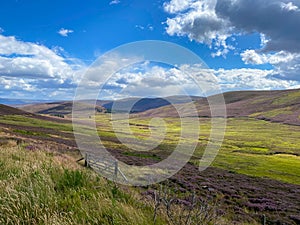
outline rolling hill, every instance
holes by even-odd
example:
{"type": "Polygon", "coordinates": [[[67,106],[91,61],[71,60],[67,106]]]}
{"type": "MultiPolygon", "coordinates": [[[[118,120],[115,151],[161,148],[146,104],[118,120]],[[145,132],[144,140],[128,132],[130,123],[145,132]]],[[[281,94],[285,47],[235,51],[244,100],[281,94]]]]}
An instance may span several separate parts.
{"type": "MultiPolygon", "coordinates": [[[[223,94],[226,103],[227,117],[248,117],[275,122],[294,125],[300,125],[300,89],[293,90],[265,91],[246,91],[228,92],[223,94]]],[[[197,109],[199,117],[210,117],[211,115],[208,101],[212,102],[219,96],[215,95],[207,98],[192,96],[190,98],[185,96],[172,96],[164,98],[144,98],[140,99],[134,98],[130,98],[113,101],[107,101],[97,100],[96,112],[107,112],[116,111],[120,112],[129,111],[140,117],[178,117],[178,114],[175,109],[170,103],[171,102],[183,112],[183,116],[193,116],[189,110],[191,104],[195,105],[197,109]],[[132,109],[127,108],[132,106],[132,109]],[[116,104],[115,108],[112,107],[116,104]]],[[[57,115],[70,116],[72,112],[72,101],[64,101],[66,102],[43,103],[27,105],[21,108],[22,110],[33,113],[49,115],[57,115]]],[[[87,100],[83,102],[83,106],[88,108],[92,107],[93,100],[87,100]]]]}
{"type": "Polygon", "coordinates": [[[20,106],[25,105],[32,104],[45,103],[50,101],[48,100],[40,100],[24,99],[16,99],[4,98],[0,98],[0,104],[2,104],[12,106],[20,106]]]}
{"type": "MultiPolygon", "coordinates": [[[[127,111],[127,108],[132,105],[133,105],[132,109],[128,109],[131,113],[137,113],[146,111],[150,109],[154,109],[168,105],[171,103],[178,104],[186,103],[198,100],[202,97],[190,96],[192,97],[182,96],[170,96],[165,98],[141,98],[143,99],[135,98],[128,98],[114,101],[110,100],[97,100],[96,103],[97,104],[96,109],[97,112],[104,112],[106,111],[111,112],[112,110],[122,112],[127,111]],[[114,104],[116,104],[116,108],[112,109],[114,104]]],[[[72,101],[63,101],[59,102],[46,103],[28,104],[19,108],[28,112],[40,114],[55,115],[71,115],[72,111],[72,101]]],[[[81,103],[86,105],[91,108],[95,101],[91,100],[85,100],[81,103]]]]}
{"type": "Polygon", "coordinates": [[[114,106],[115,108],[114,112],[115,111],[119,111],[120,112],[125,111],[133,113],[138,113],[146,111],[152,109],[161,108],[159,107],[167,106],[171,104],[178,104],[189,103],[192,101],[200,100],[201,98],[202,97],[192,96],[167,96],[169,97],[161,98],[129,98],[108,102],[110,103],[102,104],[103,108],[104,106],[108,111],[112,111],[114,106]]]}
{"type": "MultiPolygon", "coordinates": [[[[299,100],[299,89],[289,91],[261,92],[233,92],[224,94],[229,112],[233,118],[228,120],[226,140],[213,165],[206,171],[199,173],[198,158],[202,153],[202,149],[209,138],[210,127],[209,119],[201,118],[203,132],[199,140],[199,146],[190,162],[177,174],[172,177],[169,184],[172,190],[179,190],[186,194],[194,192],[199,196],[208,196],[214,201],[218,201],[218,207],[227,220],[225,224],[259,224],[260,218],[267,218],[268,224],[298,224],[299,218],[300,201],[299,176],[299,127],[273,123],[240,117],[252,117],[261,112],[265,114],[274,110],[283,111],[283,115],[288,115],[285,107],[297,108],[299,100]]],[[[54,161],[64,168],[68,154],[77,157],[68,162],[72,168],[82,171],[93,172],[81,167],[74,161],[80,157],[74,137],[72,124],[70,120],[34,114],[0,104],[0,147],[14,144],[15,148],[1,149],[1,171],[26,171],[21,168],[14,169],[23,161],[27,163],[30,159],[40,163],[42,170],[29,172],[26,176],[35,179],[39,179],[35,187],[43,193],[44,189],[39,189],[40,183],[47,187],[52,185],[61,178],[69,177],[69,170],[58,174],[48,185],[40,174],[44,174],[51,177],[53,171],[45,167],[45,162],[53,162],[44,156],[57,157],[62,161],[54,161]],[[6,168],[6,165],[15,166],[6,168]],[[41,154],[41,158],[36,155],[41,154]]],[[[168,139],[153,151],[147,152],[132,152],[122,145],[119,140],[110,130],[109,115],[102,113],[96,116],[101,139],[107,148],[117,159],[130,165],[152,165],[168,155],[177,139],[177,120],[169,119],[171,131],[168,139]]],[[[33,211],[44,210],[43,206],[53,206],[56,211],[69,213],[69,208],[66,204],[81,208],[84,202],[84,207],[94,213],[95,207],[88,208],[99,202],[99,198],[82,197],[82,193],[92,187],[93,193],[101,191],[103,186],[110,197],[112,192],[108,183],[98,184],[99,180],[73,190],[68,187],[59,192],[60,189],[52,189],[53,202],[46,201],[42,204],[35,204],[33,211]],[[68,202],[63,201],[69,195],[68,202]],[[78,200],[74,204],[74,195],[78,200]],[[54,205],[63,200],[59,206],[54,205]]],[[[17,198],[10,199],[7,205],[3,204],[2,211],[7,209],[5,216],[15,215],[25,209],[31,209],[31,199],[39,201],[35,194],[33,198],[29,198],[29,203],[24,203],[28,208],[23,207],[23,198],[20,210],[14,207],[17,198]],[[13,215],[8,205],[17,210],[13,215]]],[[[144,137],[149,127],[148,118],[134,118],[131,122],[131,127],[140,137],[144,137]]],[[[172,106],[168,105],[132,115],[153,115],[170,116],[172,106]]],[[[200,98],[194,101],[198,108],[200,116],[209,116],[208,107],[206,99],[200,98]]],[[[155,191],[155,187],[150,187],[150,191],[141,190],[147,201],[152,201],[151,193],[155,191]]],[[[135,208],[135,201],[142,202],[140,198],[128,201],[130,211],[135,208]]],[[[60,103],[49,105],[51,110],[62,105],[67,108],[71,108],[69,104],[60,103]]],[[[76,208],[69,216],[83,218],[76,208]]],[[[178,106],[186,110],[187,116],[189,103],[179,103],[178,106]]],[[[151,208],[145,211],[145,217],[152,219],[151,208]]],[[[0,198],[5,199],[6,191],[1,191],[0,198]]],[[[25,194],[32,193],[30,184],[25,194]]],[[[37,168],[27,164],[23,168],[37,168]]],[[[120,211],[124,208],[120,199],[120,211]]],[[[110,208],[115,209],[113,204],[109,204],[110,208]]],[[[106,213],[99,216],[101,220],[106,213]]],[[[147,221],[140,224],[151,224],[147,221]]],[[[6,182],[15,180],[8,178],[6,182]]],[[[28,184],[24,183],[22,187],[28,184]]]]}
{"type": "MultiPolygon", "coordinates": [[[[244,91],[224,93],[224,98],[226,103],[227,115],[228,118],[237,117],[248,117],[275,122],[293,125],[300,125],[300,92],[299,88],[294,90],[274,91],[244,91]]],[[[186,103],[176,106],[182,109],[186,109],[185,116],[190,116],[189,110],[189,104],[195,104],[198,111],[198,115],[201,117],[209,117],[211,116],[207,99],[202,98],[197,100],[192,103],[186,103]]],[[[153,116],[164,117],[177,117],[178,115],[174,107],[170,105],[139,113],[139,116],[144,117],[153,116]]],[[[209,96],[208,100],[213,101],[217,96],[209,96]]]]}
{"type": "Polygon", "coordinates": [[[1,104],[0,105],[0,116],[7,115],[29,115],[32,114],[19,109],[11,107],[1,104]]]}
{"type": "MultiPolygon", "coordinates": [[[[36,104],[32,104],[24,106],[19,109],[21,109],[27,112],[38,114],[56,116],[62,117],[66,117],[71,116],[72,112],[73,102],[71,101],[67,101],[63,102],[43,103],[36,104]]],[[[94,106],[90,103],[92,102],[81,102],[83,110],[90,110],[92,106],[94,108],[94,106]]],[[[102,112],[106,111],[104,107],[97,105],[95,108],[96,113],[97,112],[102,112]]]]}

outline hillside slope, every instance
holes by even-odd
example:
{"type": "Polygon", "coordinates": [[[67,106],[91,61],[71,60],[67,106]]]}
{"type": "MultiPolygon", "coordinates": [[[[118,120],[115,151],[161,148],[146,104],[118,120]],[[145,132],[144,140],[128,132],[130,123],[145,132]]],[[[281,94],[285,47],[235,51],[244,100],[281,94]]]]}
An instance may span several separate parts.
{"type": "Polygon", "coordinates": [[[23,110],[18,109],[11,107],[1,104],[0,105],[0,116],[5,115],[31,115],[31,113],[23,111],[23,110]]]}
{"type": "MultiPolygon", "coordinates": [[[[164,98],[127,98],[119,100],[97,100],[96,103],[96,108],[95,106],[97,112],[102,112],[106,111],[111,112],[112,110],[124,112],[125,111],[129,111],[132,113],[137,113],[146,111],[150,109],[153,109],[169,105],[172,103],[175,104],[189,103],[189,102],[202,99],[201,97],[191,96],[190,97],[184,96],[171,96],[164,98]]],[[[71,115],[73,102],[71,101],[65,101],[61,102],[43,103],[32,104],[26,105],[19,108],[23,110],[29,112],[38,114],[53,115],[62,115],[66,116],[71,115]]],[[[91,100],[83,100],[82,104],[89,108],[94,106],[95,101],[91,100]]]]}
{"type": "MultiPolygon", "coordinates": [[[[274,91],[244,91],[224,93],[224,98],[226,103],[227,117],[249,117],[276,122],[294,125],[300,125],[300,92],[299,88],[294,90],[274,91]]],[[[201,117],[210,117],[211,115],[208,102],[206,99],[199,99],[192,103],[181,104],[176,107],[187,110],[184,116],[191,116],[189,110],[189,104],[195,104],[198,111],[198,115],[201,117]]],[[[149,110],[138,115],[142,117],[154,116],[169,117],[176,117],[178,115],[174,107],[169,105],[164,107],[149,110]]],[[[217,96],[212,96],[207,99],[212,102],[217,96]]]]}
{"type": "Polygon", "coordinates": [[[170,97],[160,98],[129,98],[113,101],[110,102],[102,105],[104,107],[108,110],[111,111],[113,110],[113,107],[115,107],[116,111],[124,111],[133,113],[137,113],[147,111],[147,110],[159,108],[164,106],[168,106],[172,104],[180,104],[189,103],[192,101],[203,99],[201,97],[193,96],[168,96],[170,97]]]}
{"type": "MultiPolygon", "coordinates": [[[[21,109],[25,111],[37,114],[47,115],[65,117],[71,116],[72,112],[73,102],[71,101],[66,101],[64,102],[43,103],[37,104],[32,104],[24,106],[19,109],[21,109]]],[[[94,107],[92,103],[88,102],[82,102],[82,109],[85,110],[91,111],[92,107],[93,109],[94,107]]],[[[102,112],[106,111],[104,107],[97,105],[95,108],[96,113],[97,112],[102,112]]]]}
{"type": "MultiPolygon", "coordinates": [[[[300,89],[296,89],[294,90],[270,91],[242,91],[223,93],[226,104],[227,117],[247,117],[293,125],[300,125],[300,89]]],[[[133,105],[129,112],[137,114],[134,116],[147,117],[178,117],[178,114],[171,102],[182,112],[180,116],[195,116],[190,110],[190,105],[196,106],[198,112],[198,116],[203,117],[210,117],[211,115],[208,101],[213,102],[218,95],[206,98],[191,96],[192,97],[178,96],[173,96],[164,98],[144,98],[139,100],[135,98],[131,98],[114,101],[97,101],[96,111],[99,112],[112,111],[113,104],[117,102],[117,111],[128,111],[127,108],[133,105]]],[[[28,105],[20,109],[33,113],[49,115],[57,115],[70,116],[72,112],[72,101],[62,102],[47,103],[28,105]]],[[[85,101],[82,105],[86,108],[93,107],[92,101],[85,101]]]]}

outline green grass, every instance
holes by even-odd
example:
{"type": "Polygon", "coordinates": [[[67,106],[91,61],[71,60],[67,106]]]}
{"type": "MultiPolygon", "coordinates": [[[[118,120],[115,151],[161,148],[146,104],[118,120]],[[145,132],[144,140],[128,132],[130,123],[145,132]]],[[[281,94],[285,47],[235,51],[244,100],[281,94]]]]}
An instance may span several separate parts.
{"type": "Polygon", "coordinates": [[[284,95],[279,98],[275,99],[272,103],[274,105],[283,105],[287,103],[287,102],[290,103],[297,102],[298,104],[300,97],[300,91],[296,91],[294,92],[288,93],[284,95]]]}
{"type": "MultiPolygon", "coordinates": [[[[76,161],[66,155],[52,154],[42,151],[26,151],[17,146],[13,147],[0,146],[0,224],[69,224],[142,224],[146,225],[152,223],[153,210],[150,204],[140,201],[141,197],[133,189],[123,190],[124,188],[116,186],[112,183],[105,180],[90,170],[82,168],[73,161],[76,161]]],[[[157,224],[166,224],[159,216],[157,224]]]]}
{"type": "Polygon", "coordinates": [[[231,153],[229,154],[221,150],[221,151],[217,158],[213,164],[213,166],[224,168],[228,170],[252,176],[262,177],[274,179],[282,181],[289,183],[300,184],[300,174],[299,176],[300,166],[299,157],[288,155],[270,155],[242,153],[231,153]]]}
{"type": "Polygon", "coordinates": [[[290,183],[300,184],[300,131],[300,127],[292,126],[246,118],[244,119],[228,119],[227,129],[224,142],[212,166],[220,167],[224,169],[248,175],[260,177],[266,177],[290,183]]]}
{"type": "MultiPolygon", "coordinates": [[[[227,125],[226,132],[223,144],[213,164],[213,166],[243,174],[260,177],[266,177],[290,183],[300,184],[300,127],[280,124],[248,118],[227,119],[227,125]]],[[[165,121],[167,125],[165,140],[153,151],[157,156],[166,155],[173,151],[176,146],[180,132],[180,120],[172,118],[166,118],[165,121]]],[[[130,151],[115,139],[108,115],[98,115],[97,118],[99,132],[104,135],[100,136],[105,142],[106,147],[114,149],[123,149],[125,153],[130,151]]],[[[195,156],[201,157],[208,142],[211,129],[210,119],[200,119],[200,125],[201,133],[199,139],[199,144],[195,152],[195,156]]],[[[146,129],[149,125],[150,119],[146,118],[132,118],[130,122],[131,129],[136,137],[145,137],[149,131],[146,129]]],[[[123,133],[121,134],[130,138],[129,134],[123,133]]],[[[192,161],[197,164],[197,161],[192,161]]]]}
{"type": "Polygon", "coordinates": [[[150,158],[158,160],[160,160],[160,157],[159,157],[155,154],[148,155],[139,153],[131,152],[124,152],[123,154],[127,156],[133,156],[141,158],[150,158]]]}
{"type": "Polygon", "coordinates": [[[293,114],[292,108],[290,107],[285,107],[287,108],[283,108],[271,110],[270,111],[254,113],[255,114],[250,115],[250,117],[255,117],[263,115],[264,116],[268,118],[273,118],[280,115],[289,115],[293,114]]]}
{"type": "Polygon", "coordinates": [[[72,124],[70,123],[57,123],[50,121],[42,120],[34,118],[22,116],[23,115],[3,115],[5,116],[0,116],[0,122],[2,123],[16,125],[32,127],[37,127],[48,128],[58,130],[60,131],[71,132],[73,131],[72,124]]]}
{"type": "Polygon", "coordinates": [[[13,132],[16,133],[26,135],[38,136],[49,137],[49,135],[42,132],[35,132],[27,130],[14,129],[13,132]]]}

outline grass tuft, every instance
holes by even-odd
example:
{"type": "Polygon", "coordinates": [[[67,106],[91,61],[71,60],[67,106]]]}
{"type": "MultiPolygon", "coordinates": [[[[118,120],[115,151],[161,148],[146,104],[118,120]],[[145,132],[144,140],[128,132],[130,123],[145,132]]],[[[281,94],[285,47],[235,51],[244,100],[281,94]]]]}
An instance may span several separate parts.
{"type": "MultiPolygon", "coordinates": [[[[47,224],[51,225],[72,224],[123,224],[127,225],[136,224],[152,224],[152,210],[151,205],[140,201],[136,192],[132,189],[126,191],[119,187],[107,181],[89,169],[82,168],[78,165],[74,167],[75,160],[69,157],[64,157],[64,165],[58,162],[62,157],[58,157],[58,153],[50,154],[44,151],[27,151],[17,146],[13,147],[6,147],[0,146],[0,224],[47,224]]],[[[161,217],[157,224],[165,224],[161,217]]]]}

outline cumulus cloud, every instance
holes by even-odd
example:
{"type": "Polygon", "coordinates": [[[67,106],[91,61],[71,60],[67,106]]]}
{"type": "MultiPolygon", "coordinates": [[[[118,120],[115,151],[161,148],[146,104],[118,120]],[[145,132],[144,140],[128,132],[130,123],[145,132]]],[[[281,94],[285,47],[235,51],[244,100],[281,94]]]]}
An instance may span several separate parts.
{"type": "Polygon", "coordinates": [[[300,71],[300,54],[296,53],[292,53],[284,51],[282,51],[274,53],[269,53],[267,54],[258,52],[254,50],[247,50],[242,53],[241,54],[242,60],[247,64],[253,64],[257,65],[266,64],[270,64],[274,66],[273,76],[282,79],[289,80],[293,80],[300,81],[299,73],[300,71]]]}
{"type": "Polygon", "coordinates": [[[225,90],[242,90],[240,89],[249,90],[264,90],[285,89],[300,88],[300,83],[296,81],[278,79],[273,76],[274,71],[270,70],[250,69],[245,68],[243,69],[235,69],[227,70],[221,69],[213,71],[216,75],[221,86],[225,90]]]}
{"type": "Polygon", "coordinates": [[[277,51],[300,52],[300,45],[299,41],[300,37],[300,33],[299,29],[300,23],[300,12],[298,8],[300,4],[299,0],[292,0],[288,1],[282,0],[275,0],[271,1],[267,0],[218,0],[215,9],[218,16],[230,22],[231,25],[239,32],[246,33],[257,32],[265,35],[269,40],[263,50],[266,52],[273,51],[277,51]]]}
{"type": "Polygon", "coordinates": [[[149,66],[149,64],[145,64],[136,67],[140,69],[134,70],[120,71],[112,76],[107,82],[102,91],[100,97],[104,98],[108,96],[111,98],[140,97],[152,97],[156,96],[163,97],[173,95],[194,95],[207,96],[225,91],[232,91],[245,89],[248,90],[264,90],[281,89],[300,88],[300,83],[296,81],[286,80],[274,77],[274,70],[246,69],[233,69],[229,70],[221,69],[206,69],[198,65],[182,65],[177,68],[167,68],[156,65],[149,66]]]}
{"type": "Polygon", "coordinates": [[[294,70],[296,77],[296,71],[299,71],[300,57],[293,53],[282,52],[274,53],[259,53],[253,50],[245,51],[242,55],[244,61],[248,63],[257,64],[271,63],[278,66],[273,70],[265,70],[243,69],[222,70],[204,69],[202,65],[180,65],[176,68],[148,62],[140,64],[134,64],[144,60],[138,57],[121,57],[118,55],[111,55],[105,60],[104,67],[100,67],[100,73],[97,66],[90,68],[86,78],[82,80],[82,76],[88,69],[77,60],[74,60],[64,56],[63,48],[57,47],[50,49],[44,46],[29,42],[25,42],[18,40],[14,37],[0,36],[0,92],[2,96],[26,97],[44,99],[54,98],[59,99],[72,98],[77,84],[81,81],[87,93],[98,93],[99,89],[104,82],[106,82],[103,88],[101,97],[114,98],[156,96],[183,95],[181,94],[196,95],[209,95],[214,93],[216,82],[220,84],[224,91],[246,89],[279,89],[300,87],[299,82],[288,80],[288,75],[281,71],[294,70]],[[104,79],[103,73],[113,74],[108,80],[104,79]],[[125,67],[128,65],[133,65],[130,67],[125,67]],[[123,68],[119,72],[118,68],[123,68]]]}
{"type": "Polygon", "coordinates": [[[212,57],[221,56],[225,56],[234,48],[227,44],[227,39],[235,35],[242,35],[255,33],[259,33],[261,37],[261,49],[249,50],[241,53],[242,59],[248,64],[272,64],[278,77],[285,77],[285,79],[300,79],[296,77],[296,73],[300,73],[299,65],[300,43],[300,9],[299,11],[300,3],[298,0],[226,0],[172,0],[164,4],[164,10],[173,16],[166,21],[167,26],[166,30],[169,35],[187,36],[192,40],[208,45],[217,51],[212,53],[212,57]]]}
{"type": "Polygon", "coordinates": [[[294,60],[295,58],[299,57],[299,54],[295,54],[283,51],[278,52],[270,54],[258,53],[257,51],[253,50],[247,50],[242,53],[241,54],[242,60],[247,64],[254,64],[258,65],[270,63],[269,64],[275,65],[283,63],[287,63],[294,60]]]}
{"type": "Polygon", "coordinates": [[[62,28],[58,31],[58,35],[59,34],[64,37],[68,37],[69,34],[74,32],[75,31],[68,29],[62,28]]]}
{"type": "Polygon", "coordinates": [[[70,59],[61,55],[62,49],[60,48],[55,48],[52,50],[42,45],[39,45],[35,43],[21,41],[12,36],[6,36],[0,35],[0,89],[7,90],[7,93],[14,93],[14,91],[20,91],[29,92],[31,96],[35,91],[39,97],[43,96],[42,91],[44,92],[44,97],[48,97],[49,93],[59,88],[64,87],[73,88],[74,79],[79,70],[85,66],[77,60],[70,59]]]}
{"type": "Polygon", "coordinates": [[[289,11],[297,11],[299,9],[298,6],[294,5],[293,2],[290,2],[286,3],[282,2],[281,5],[282,9],[289,11]]]}
{"type": "Polygon", "coordinates": [[[248,33],[257,32],[262,34],[269,39],[264,49],[266,51],[278,51],[285,50],[291,52],[300,51],[300,32],[298,28],[300,27],[300,2],[296,0],[276,0],[272,1],[268,0],[203,0],[172,0],[164,5],[165,11],[175,16],[167,19],[167,34],[172,35],[187,36],[191,39],[209,45],[215,41],[220,43],[220,37],[223,41],[233,34],[248,33]]]}
{"type": "Polygon", "coordinates": [[[216,0],[173,0],[168,3],[165,3],[164,6],[165,11],[172,14],[176,15],[172,18],[168,18],[166,22],[167,26],[166,30],[169,35],[188,36],[191,40],[195,40],[201,43],[204,43],[210,46],[213,44],[218,47],[223,47],[221,48],[227,49],[226,39],[230,35],[232,28],[228,21],[218,16],[215,11],[216,0]]]}
{"type": "MultiPolygon", "coordinates": [[[[92,76],[86,76],[87,79],[81,82],[83,90],[82,93],[85,95],[90,95],[90,91],[96,94],[100,87],[102,86],[101,92],[99,96],[101,98],[113,98],[138,97],[147,97],[177,95],[208,95],[211,79],[210,81],[209,71],[200,70],[201,65],[187,66],[189,65],[183,65],[179,68],[162,66],[147,61],[143,63],[133,64],[130,67],[126,67],[119,71],[111,75],[108,80],[98,79],[92,74],[101,74],[97,68],[90,69],[89,74],[92,76]],[[103,81],[105,83],[102,87],[103,81]]],[[[112,63],[107,63],[109,67],[114,67],[112,63]]],[[[109,68],[108,71],[114,71],[109,68]]]]}

